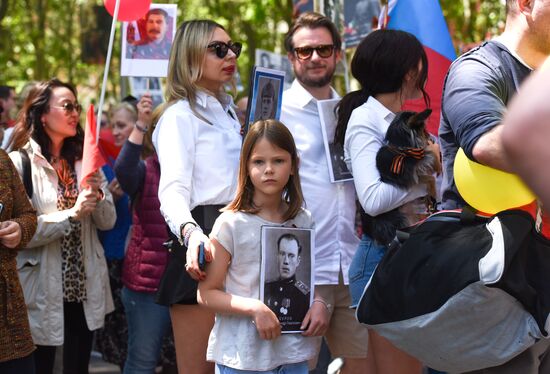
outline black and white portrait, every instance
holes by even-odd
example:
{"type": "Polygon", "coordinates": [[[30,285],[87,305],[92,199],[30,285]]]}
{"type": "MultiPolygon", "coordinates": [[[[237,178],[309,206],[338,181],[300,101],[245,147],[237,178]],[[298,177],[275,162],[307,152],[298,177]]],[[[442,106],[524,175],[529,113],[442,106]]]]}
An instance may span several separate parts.
{"type": "Polygon", "coordinates": [[[245,133],[250,125],[259,120],[274,119],[280,119],[282,97],[284,78],[285,74],[281,71],[258,67],[254,67],[253,80],[251,87],[251,92],[249,96],[249,103],[248,107],[247,120],[245,124],[245,133]]]}
{"type": "Polygon", "coordinates": [[[275,314],[279,319],[283,333],[300,332],[300,327],[313,299],[313,292],[314,282],[312,269],[314,265],[312,256],[313,230],[306,229],[264,226],[262,230],[262,268],[261,275],[263,296],[262,300],[275,314]]]}
{"type": "Polygon", "coordinates": [[[344,20],[345,26],[344,39],[347,47],[352,47],[358,45],[360,41],[374,29],[377,27],[378,20],[381,10],[381,8],[379,0],[346,0],[344,3],[344,20]]]}
{"type": "Polygon", "coordinates": [[[259,67],[278,70],[285,72],[285,89],[289,87],[294,77],[292,66],[287,56],[279,54],[269,51],[261,49],[256,49],[255,56],[255,65],[259,67]]]}
{"type": "Polygon", "coordinates": [[[332,99],[330,100],[321,100],[317,102],[320,118],[323,137],[331,181],[334,183],[347,181],[352,179],[352,174],[348,169],[344,159],[344,150],[342,146],[334,144],[334,137],[337,120],[335,109],[340,99],[332,99]]]}

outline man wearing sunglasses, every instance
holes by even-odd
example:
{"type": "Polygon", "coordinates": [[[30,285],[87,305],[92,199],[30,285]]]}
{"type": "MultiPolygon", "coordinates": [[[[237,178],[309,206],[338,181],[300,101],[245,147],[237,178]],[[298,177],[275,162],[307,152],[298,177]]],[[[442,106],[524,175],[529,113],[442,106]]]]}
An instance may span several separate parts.
{"type": "MultiPolygon", "coordinates": [[[[153,8],[147,13],[145,23],[145,38],[139,41],[133,43],[129,43],[127,50],[128,55],[127,58],[138,59],[168,59],[169,57],[171,45],[171,40],[167,36],[168,22],[169,18],[166,11],[158,8],[153,8]]],[[[131,33],[131,29],[127,31],[131,33]]],[[[131,24],[127,27],[132,27],[131,24]]]]}
{"type": "Polygon", "coordinates": [[[315,273],[315,300],[322,300],[312,304],[308,313],[309,320],[304,335],[324,335],[333,357],[344,358],[343,374],[356,373],[368,373],[367,364],[368,330],[355,319],[354,311],[349,308],[351,302],[348,287],[348,269],[359,242],[355,232],[355,190],[352,182],[331,184],[317,105],[317,100],[332,99],[340,97],[330,85],[340,56],[342,42],[338,31],[329,18],[316,13],[306,12],[298,18],[285,37],[285,46],[296,77],[290,88],[283,93],[281,120],[289,129],[293,135],[300,154],[300,176],[304,198],[316,224],[315,273]]]}

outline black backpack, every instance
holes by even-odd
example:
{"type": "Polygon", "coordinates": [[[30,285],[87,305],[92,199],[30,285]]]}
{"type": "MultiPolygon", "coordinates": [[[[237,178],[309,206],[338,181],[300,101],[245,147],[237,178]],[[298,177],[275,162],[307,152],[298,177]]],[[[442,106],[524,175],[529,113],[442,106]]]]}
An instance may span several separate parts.
{"type": "Polygon", "coordinates": [[[400,245],[390,247],[376,269],[365,289],[356,312],[357,319],[391,341],[395,346],[416,357],[432,368],[449,372],[467,372],[500,365],[508,361],[542,339],[547,339],[550,326],[550,242],[536,231],[534,220],[527,212],[515,210],[501,212],[490,218],[465,215],[458,211],[439,212],[431,216],[412,230],[409,237],[400,245]]]}

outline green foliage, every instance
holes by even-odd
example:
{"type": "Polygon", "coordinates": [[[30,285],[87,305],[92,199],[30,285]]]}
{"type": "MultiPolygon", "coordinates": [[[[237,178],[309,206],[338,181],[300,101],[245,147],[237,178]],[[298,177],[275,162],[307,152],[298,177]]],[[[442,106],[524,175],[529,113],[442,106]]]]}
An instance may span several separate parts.
{"type": "MultiPolygon", "coordinates": [[[[47,79],[53,76],[78,84],[80,93],[90,100],[98,100],[104,65],[84,63],[81,58],[81,43],[84,32],[90,28],[94,18],[93,7],[102,4],[102,0],[0,0],[0,64],[2,71],[0,82],[22,87],[27,81],[47,79]]],[[[245,86],[254,61],[255,50],[259,48],[284,53],[283,37],[292,20],[292,0],[155,0],[161,2],[178,4],[178,23],[191,18],[211,18],[223,25],[234,40],[243,42],[244,49],[239,62],[239,70],[245,86]]],[[[502,0],[440,0],[458,50],[464,44],[483,40],[487,34],[497,34],[503,26],[504,8],[502,0]]],[[[119,23],[110,69],[108,92],[112,100],[120,95],[120,27],[119,23]]]]}

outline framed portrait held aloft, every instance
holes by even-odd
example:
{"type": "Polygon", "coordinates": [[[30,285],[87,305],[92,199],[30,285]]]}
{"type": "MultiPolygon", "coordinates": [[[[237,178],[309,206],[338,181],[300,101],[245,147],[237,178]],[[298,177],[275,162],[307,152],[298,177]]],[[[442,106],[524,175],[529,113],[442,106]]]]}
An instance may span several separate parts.
{"type": "Polygon", "coordinates": [[[246,134],[250,125],[259,120],[272,119],[279,120],[281,113],[282,97],[284,86],[285,73],[282,71],[258,67],[254,67],[251,81],[247,112],[244,129],[244,134],[246,134]]]}
{"type": "Polygon", "coordinates": [[[121,76],[162,77],[166,77],[171,48],[176,30],[177,5],[173,4],[151,4],[150,9],[143,17],[135,21],[129,22],[124,22],[122,26],[121,71],[121,76]]]}

